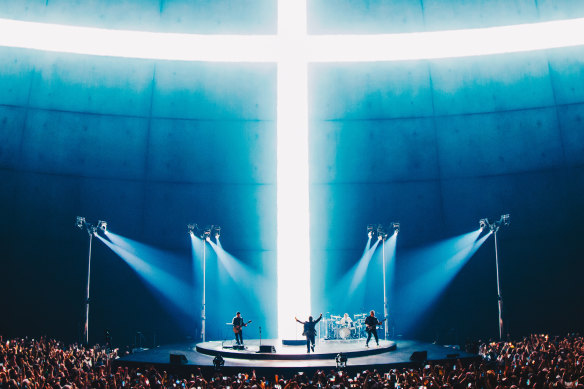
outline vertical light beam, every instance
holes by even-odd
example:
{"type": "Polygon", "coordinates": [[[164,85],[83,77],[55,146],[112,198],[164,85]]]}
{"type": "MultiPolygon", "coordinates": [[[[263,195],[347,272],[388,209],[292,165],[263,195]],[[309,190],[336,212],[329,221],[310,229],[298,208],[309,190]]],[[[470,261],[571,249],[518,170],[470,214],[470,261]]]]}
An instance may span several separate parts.
{"type": "Polygon", "coordinates": [[[395,269],[396,242],[398,234],[397,231],[384,243],[382,254],[383,291],[384,311],[384,319],[388,321],[384,326],[384,331],[385,339],[389,338],[389,314],[388,291],[392,292],[395,269]]]}
{"type": "Polygon", "coordinates": [[[306,35],[306,0],[278,0],[278,39],[282,49],[278,58],[277,89],[277,260],[278,298],[278,337],[283,338],[295,339],[298,335],[294,316],[305,317],[310,314],[310,259],[309,226],[308,137],[307,68],[304,50],[306,35]]]}

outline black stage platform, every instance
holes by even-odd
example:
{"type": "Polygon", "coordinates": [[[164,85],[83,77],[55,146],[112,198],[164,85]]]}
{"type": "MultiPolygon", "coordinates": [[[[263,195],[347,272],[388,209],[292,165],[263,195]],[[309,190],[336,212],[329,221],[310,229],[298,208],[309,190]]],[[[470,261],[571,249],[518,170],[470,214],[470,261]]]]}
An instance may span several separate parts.
{"type": "Polygon", "coordinates": [[[379,370],[416,365],[426,361],[410,361],[413,352],[420,351],[427,351],[427,362],[455,361],[457,359],[476,359],[477,355],[466,353],[453,348],[411,340],[381,341],[378,348],[372,340],[369,348],[365,348],[365,340],[339,341],[322,341],[316,344],[316,353],[306,354],[306,346],[283,346],[279,340],[262,340],[262,345],[271,345],[275,347],[276,353],[258,353],[259,340],[247,340],[245,350],[233,350],[231,341],[222,342],[186,343],[162,346],[121,357],[115,361],[115,365],[130,366],[148,366],[153,365],[170,370],[190,371],[199,368],[210,373],[213,369],[213,360],[217,354],[224,358],[225,364],[222,370],[226,372],[241,372],[255,370],[264,374],[304,371],[308,373],[320,369],[336,369],[335,356],[341,352],[348,357],[346,371],[358,371],[375,368],[379,370]],[[184,364],[170,364],[170,354],[185,356],[186,360],[184,364]]]}

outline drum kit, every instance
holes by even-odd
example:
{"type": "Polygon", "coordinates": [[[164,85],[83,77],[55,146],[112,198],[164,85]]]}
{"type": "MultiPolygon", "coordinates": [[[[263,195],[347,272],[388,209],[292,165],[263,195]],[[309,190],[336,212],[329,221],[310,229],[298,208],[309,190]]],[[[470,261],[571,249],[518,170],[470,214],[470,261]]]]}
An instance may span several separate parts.
{"type": "Polygon", "coordinates": [[[334,315],[330,315],[330,317],[324,319],[326,330],[326,334],[325,338],[328,340],[344,340],[359,339],[367,336],[365,329],[365,320],[368,315],[367,313],[361,313],[357,314],[354,314],[352,320],[344,320],[342,316],[334,315]]]}

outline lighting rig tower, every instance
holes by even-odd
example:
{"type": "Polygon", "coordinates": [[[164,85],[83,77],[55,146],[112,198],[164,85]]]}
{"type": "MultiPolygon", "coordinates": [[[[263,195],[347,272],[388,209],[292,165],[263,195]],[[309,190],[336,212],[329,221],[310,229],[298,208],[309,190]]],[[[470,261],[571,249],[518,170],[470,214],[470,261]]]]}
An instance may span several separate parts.
{"type": "Polygon", "coordinates": [[[209,241],[212,233],[216,240],[220,239],[221,227],[219,226],[213,225],[202,228],[195,224],[188,224],[187,227],[188,233],[192,236],[196,236],[200,238],[203,242],[203,284],[202,307],[202,318],[201,337],[203,342],[207,341],[206,340],[206,242],[209,241]]]}
{"type": "Polygon", "coordinates": [[[84,343],[87,345],[89,344],[88,338],[89,334],[88,334],[90,293],[90,284],[92,245],[92,240],[93,236],[97,234],[98,230],[102,230],[104,233],[107,229],[107,222],[100,220],[96,225],[89,223],[87,223],[84,217],[76,216],[76,226],[80,229],[85,229],[88,234],[89,238],[88,253],[88,264],[86,289],[85,302],[85,318],[83,338],[84,343]]]}
{"type": "Polygon", "coordinates": [[[498,253],[498,249],[497,234],[501,226],[509,226],[510,222],[510,214],[505,214],[501,215],[500,219],[496,221],[491,223],[488,219],[481,219],[479,222],[481,230],[483,230],[488,227],[490,231],[494,234],[495,251],[496,269],[497,288],[498,298],[498,307],[499,329],[499,337],[501,341],[503,334],[503,319],[502,314],[503,304],[503,300],[501,292],[499,274],[498,253]]]}
{"type": "MultiPolygon", "coordinates": [[[[385,242],[388,238],[388,234],[385,228],[382,224],[378,224],[375,232],[373,226],[374,225],[367,225],[367,234],[370,239],[376,234],[378,239],[382,241],[382,264],[383,286],[383,298],[384,314],[384,318],[386,322],[384,326],[384,333],[385,339],[389,339],[389,313],[387,297],[386,272],[385,242]]],[[[400,222],[394,222],[391,224],[395,235],[399,234],[400,226],[400,222]]]]}

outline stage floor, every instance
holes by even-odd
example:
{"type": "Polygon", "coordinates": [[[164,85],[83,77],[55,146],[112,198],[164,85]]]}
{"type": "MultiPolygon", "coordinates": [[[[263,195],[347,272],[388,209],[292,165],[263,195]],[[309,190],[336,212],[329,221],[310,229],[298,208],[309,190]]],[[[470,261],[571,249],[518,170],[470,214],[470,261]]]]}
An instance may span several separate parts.
{"type": "MultiPolygon", "coordinates": [[[[478,355],[470,354],[453,348],[413,340],[381,341],[379,349],[372,341],[373,347],[366,348],[364,340],[351,342],[327,341],[317,343],[316,354],[306,354],[306,346],[282,346],[280,341],[272,340],[262,340],[262,344],[275,346],[276,354],[255,354],[260,341],[254,340],[247,341],[248,349],[244,351],[229,350],[221,348],[221,342],[191,343],[172,344],[138,352],[117,359],[114,364],[123,366],[142,365],[152,365],[177,368],[187,370],[199,367],[205,371],[212,371],[214,355],[208,355],[196,350],[203,346],[221,353],[225,362],[223,371],[250,371],[254,369],[266,373],[270,371],[303,371],[308,372],[320,369],[327,369],[336,368],[335,355],[340,352],[348,355],[347,369],[356,371],[375,368],[385,370],[396,367],[411,365],[418,362],[413,362],[409,359],[414,351],[426,351],[428,362],[454,361],[458,359],[476,359],[478,355]],[[185,365],[179,366],[170,364],[170,354],[181,354],[185,356],[187,361],[185,365]],[[237,358],[233,358],[229,353],[238,353],[237,358]],[[356,355],[351,353],[362,351],[366,353],[356,355]],[[252,358],[252,356],[262,355],[262,359],[252,358]]],[[[224,344],[231,345],[231,341],[224,344]]]]}
{"type": "Polygon", "coordinates": [[[216,341],[200,343],[196,345],[196,351],[200,353],[214,356],[220,355],[224,358],[249,359],[274,360],[296,360],[319,359],[334,359],[338,353],[342,352],[346,356],[350,358],[379,354],[394,350],[396,347],[396,342],[381,340],[379,346],[375,345],[375,341],[371,341],[369,347],[365,347],[365,340],[331,340],[320,342],[317,344],[314,352],[307,353],[306,344],[298,345],[283,345],[282,342],[276,339],[270,339],[266,340],[262,340],[261,344],[275,347],[275,352],[269,353],[259,353],[260,340],[252,340],[246,341],[245,349],[241,350],[233,349],[231,341],[227,342],[216,341]]]}

